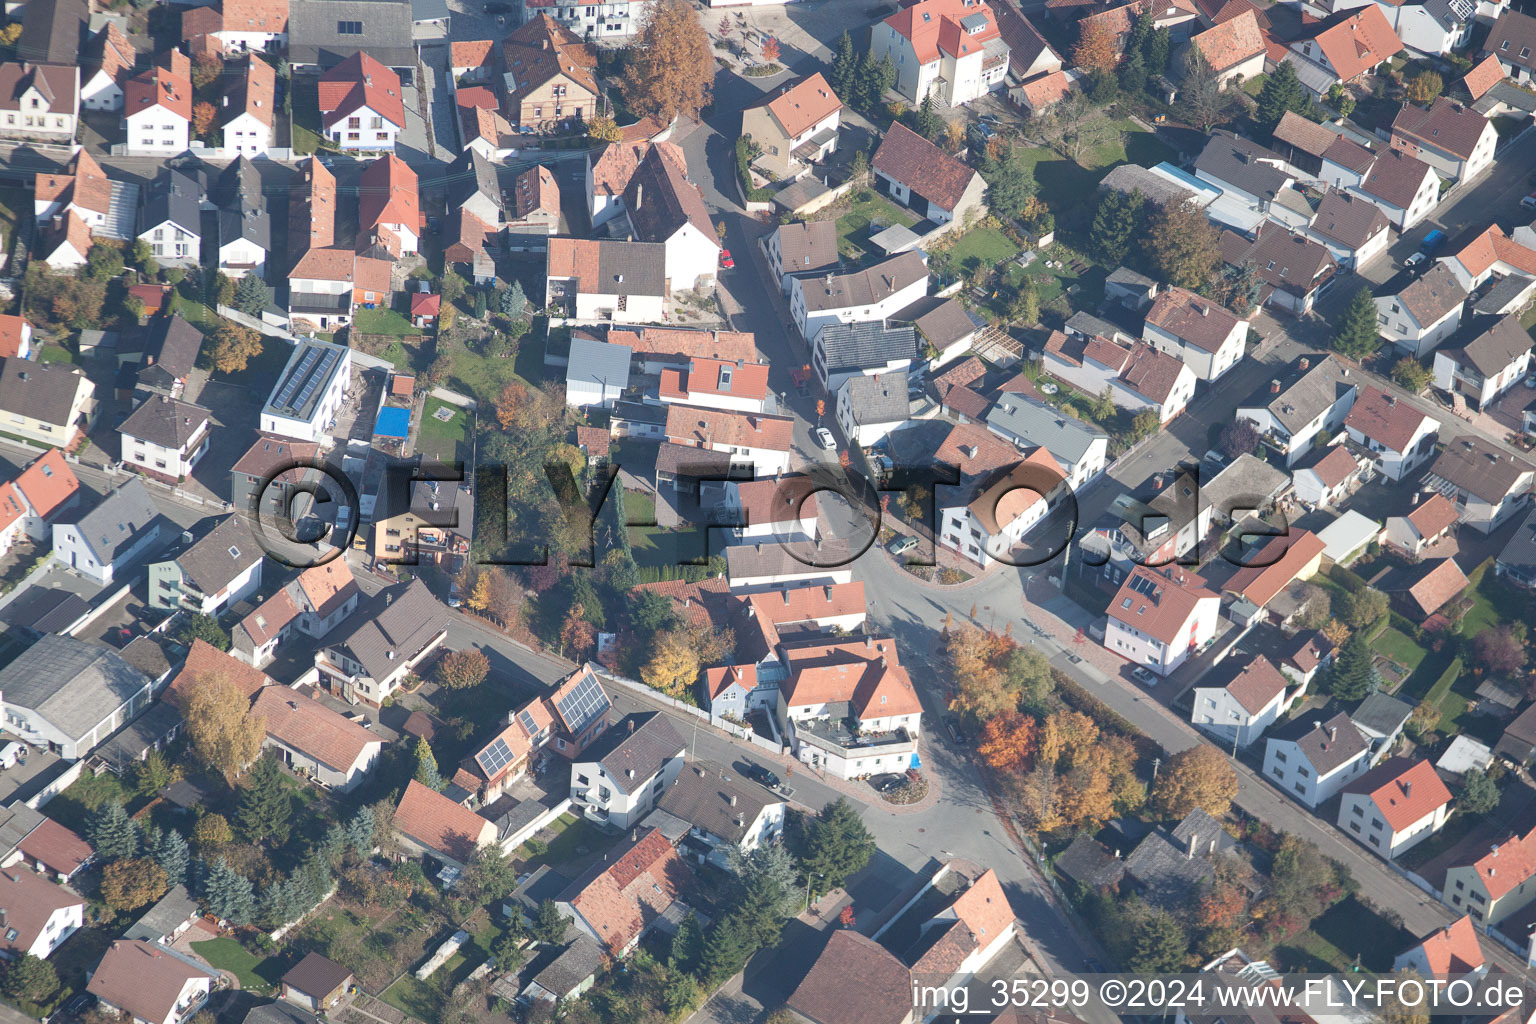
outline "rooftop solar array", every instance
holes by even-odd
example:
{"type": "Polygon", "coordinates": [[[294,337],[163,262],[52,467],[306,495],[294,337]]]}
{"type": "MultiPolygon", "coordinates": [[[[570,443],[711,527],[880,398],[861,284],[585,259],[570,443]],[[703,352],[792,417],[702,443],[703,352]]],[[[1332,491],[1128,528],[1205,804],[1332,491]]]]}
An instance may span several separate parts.
{"type": "Polygon", "coordinates": [[[273,410],[280,414],[300,419],[307,419],[321,391],[329,381],[342,356],[338,349],[310,344],[306,346],[292,370],[281,382],[270,403],[273,410]]]}
{"type": "Polygon", "coordinates": [[[1129,583],[1130,588],[1134,591],[1152,599],[1156,598],[1158,587],[1154,581],[1143,576],[1133,576],[1129,583]]]}
{"type": "Polygon", "coordinates": [[[492,778],[512,762],[513,758],[512,752],[503,738],[498,737],[494,742],[476,755],[476,759],[488,778],[492,778]]]}
{"type": "Polygon", "coordinates": [[[535,721],[531,715],[527,710],[523,710],[518,715],[519,721],[526,733],[531,737],[537,736],[539,731],[535,721]]]}
{"type": "Polygon", "coordinates": [[[575,686],[573,690],[555,703],[570,733],[577,734],[608,711],[611,702],[593,674],[586,674],[575,686]]]}

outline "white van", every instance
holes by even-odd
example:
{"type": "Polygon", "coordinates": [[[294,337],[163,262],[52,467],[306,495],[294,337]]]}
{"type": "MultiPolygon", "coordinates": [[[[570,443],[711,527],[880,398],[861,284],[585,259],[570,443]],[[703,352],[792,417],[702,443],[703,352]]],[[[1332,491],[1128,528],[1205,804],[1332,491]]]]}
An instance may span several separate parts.
{"type": "Polygon", "coordinates": [[[8,769],[16,765],[23,748],[21,743],[12,741],[0,748],[0,769],[8,769]]]}

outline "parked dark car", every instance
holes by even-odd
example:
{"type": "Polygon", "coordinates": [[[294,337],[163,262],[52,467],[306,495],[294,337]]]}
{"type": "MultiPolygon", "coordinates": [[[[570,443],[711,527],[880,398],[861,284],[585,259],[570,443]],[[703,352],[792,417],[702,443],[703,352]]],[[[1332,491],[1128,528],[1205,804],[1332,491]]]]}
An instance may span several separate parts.
{"type": "Polygon", "coordinates": [[[774,772],[762,765],[754,764],[749,767],[747,774],[750,778],[762,785],[771,789],[776,788],[780,785],[780,779],[774,772]]]}

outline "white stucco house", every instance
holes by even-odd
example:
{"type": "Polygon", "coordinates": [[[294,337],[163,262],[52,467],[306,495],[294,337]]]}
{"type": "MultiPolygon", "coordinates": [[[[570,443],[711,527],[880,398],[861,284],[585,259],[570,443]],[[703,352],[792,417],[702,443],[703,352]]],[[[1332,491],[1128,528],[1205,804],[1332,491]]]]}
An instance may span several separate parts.
{"type": "Polygon", "coordinates": [[[1303,688],[1288,693],[1288,680],[1275,665],[1261,654],[1250,660],[1231,658],[1194,688],[1191,722],[1213,736],[1225,750],[1234,745],[1246,748],[1261,736],[1279,717],[1303,688]]]}
{"type": "Polygon", "coordinates": [[[1176,566],[1154,569],[1138,565],[1129,573],[1109,606],[1103,647],[1163,677],[1184,663],[1193,653],[1215,637],[1221,598],[1206,587],[1203,579],[1176,566]]]}
{"type": "Polygon", "coordinates": [[[1371,746],[1346,713],[1339,712],[1326,719],[1322,711],[1314,711],[1294,719],[1275,729],[1266,739],[1263,774],[1267,780],[1308,808],[1315,809],[1362,776],[1371,766],[1371,746]]]}
{"type": "Polygon", "coordinates": [[[1338,828],[1384,859],[1389,861],[1428,838],[1444,826],[1452,807],[1451,793],[1428,760],[1411,761],[1406,758],[1389,758],[1344,788],[1336,824],[1338,828]]]}

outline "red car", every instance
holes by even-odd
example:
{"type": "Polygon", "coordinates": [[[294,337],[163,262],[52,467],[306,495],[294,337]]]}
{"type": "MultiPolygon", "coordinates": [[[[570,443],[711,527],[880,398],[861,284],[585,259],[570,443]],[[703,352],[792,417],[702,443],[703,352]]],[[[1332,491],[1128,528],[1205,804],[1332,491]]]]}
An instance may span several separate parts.
{"type": "Polygon", "coordinates": [[[731,269],[735,266],[733,257],[728,249],[722,249],[720,256],[720,265],[722,268],[731,269]]]}

